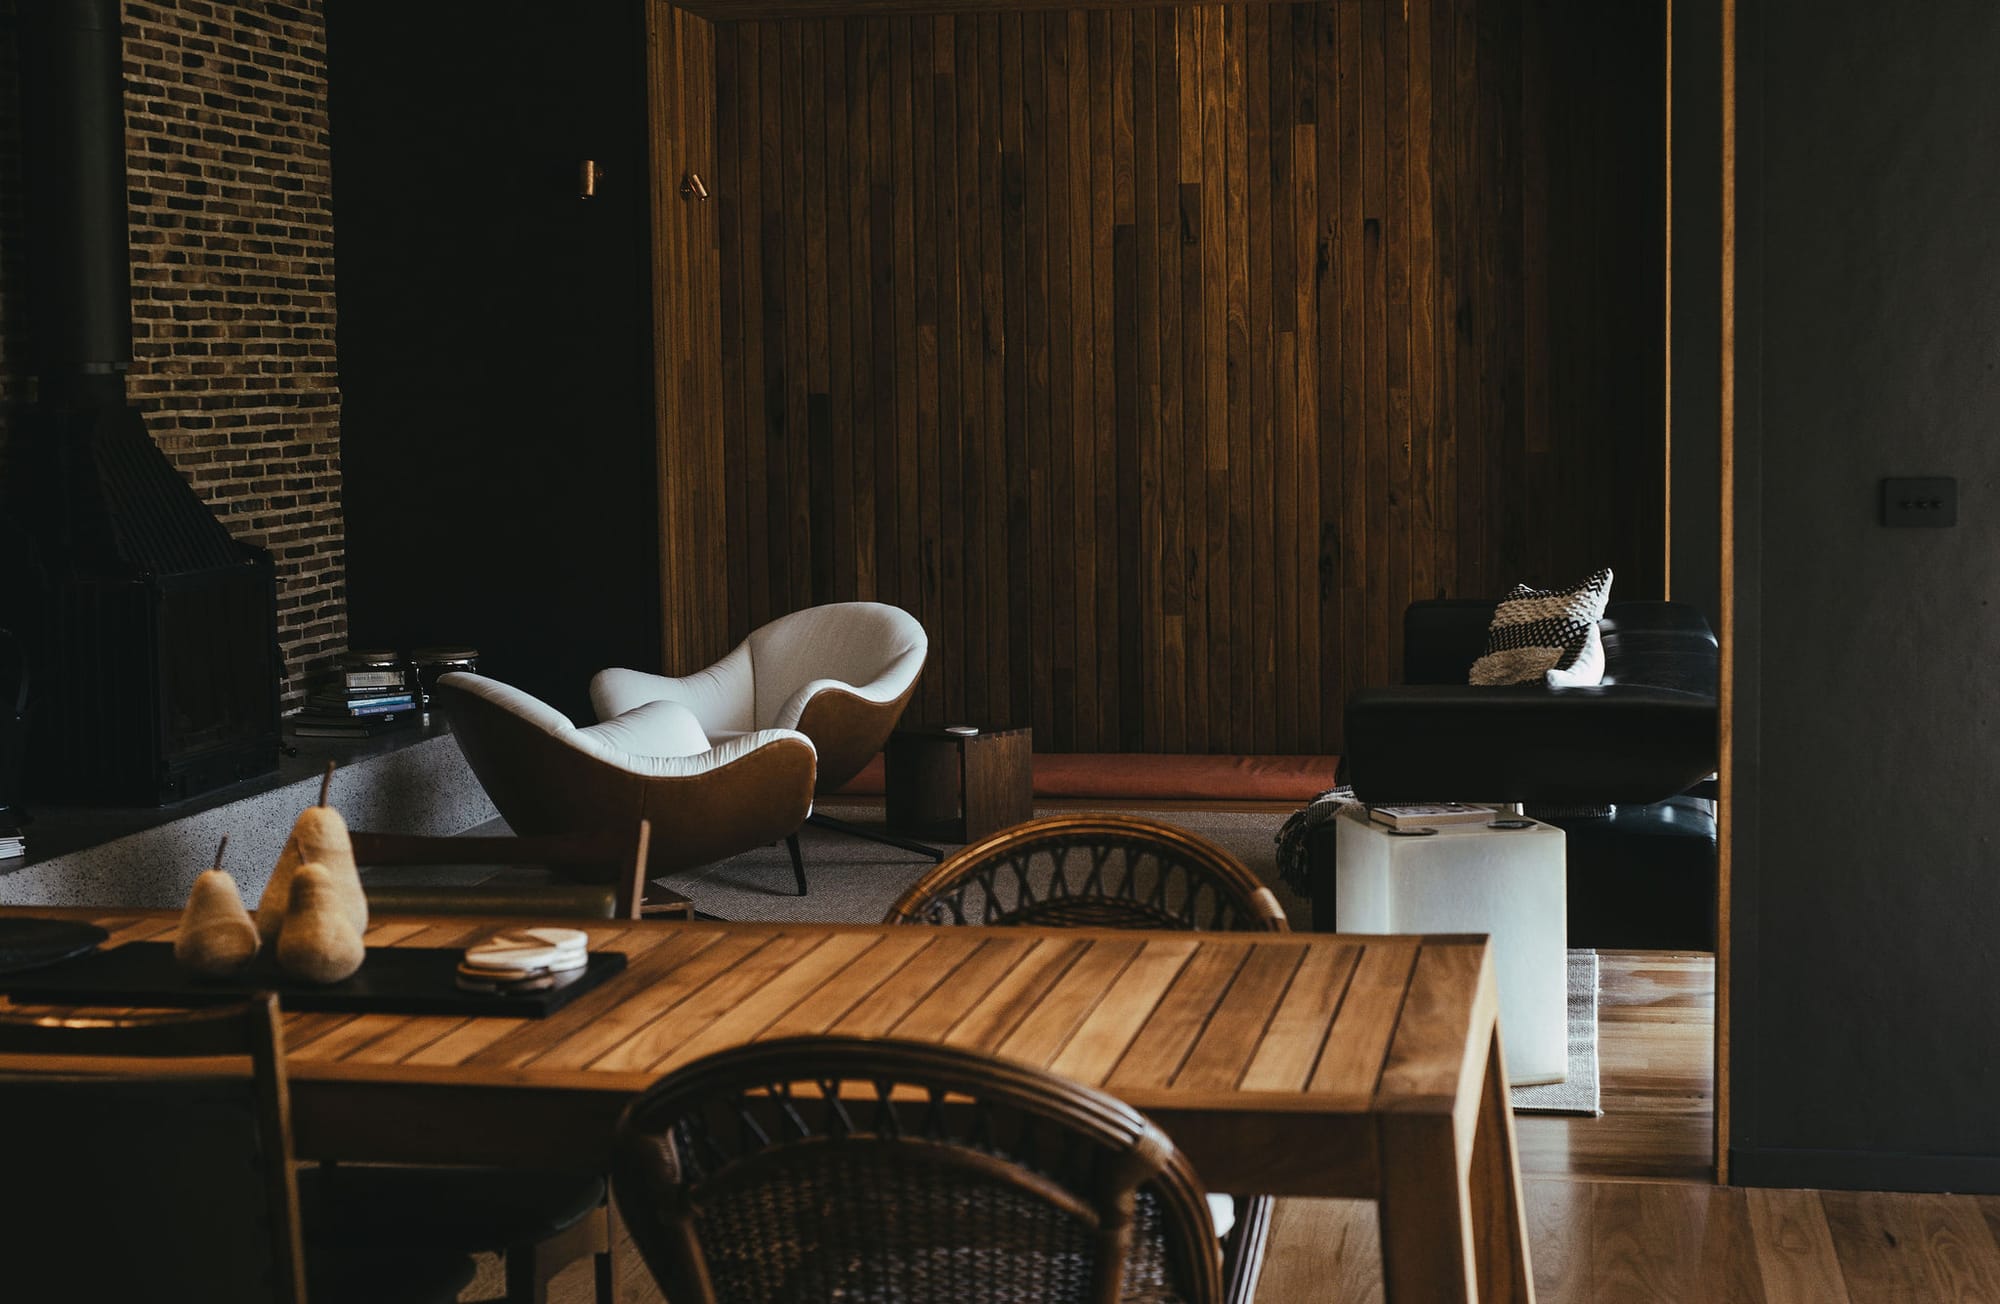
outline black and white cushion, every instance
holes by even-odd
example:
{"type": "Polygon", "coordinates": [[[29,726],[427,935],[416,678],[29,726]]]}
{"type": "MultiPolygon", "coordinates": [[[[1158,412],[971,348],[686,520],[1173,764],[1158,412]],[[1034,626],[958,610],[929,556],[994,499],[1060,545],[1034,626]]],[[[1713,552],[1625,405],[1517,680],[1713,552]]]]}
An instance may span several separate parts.
{"type": "Polygon", "coordinates": [[[1541,591],[1519,583],[1500,601],[1490,626],[1484,654],[1471,667],[1469,683],[1482,686],[1509,685],[1544,681],[1553,687],[1592,685],[1602,681],[1605,662],[1598,625],[1606,607],[1613,577],[1610,568],[1598,570],[1573,587],[1541,591]]]}

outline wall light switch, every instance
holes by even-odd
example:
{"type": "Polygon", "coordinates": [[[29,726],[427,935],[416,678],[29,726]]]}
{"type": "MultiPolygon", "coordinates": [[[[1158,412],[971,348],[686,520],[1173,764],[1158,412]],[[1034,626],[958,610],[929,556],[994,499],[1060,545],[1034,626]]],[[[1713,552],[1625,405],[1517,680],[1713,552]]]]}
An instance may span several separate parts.
{"type": "Polygon", "coordinates": [[[1950,477],[1888,478],[1881,481],[1882,524],[1887,527],[1947,527],[1956,525],[1956,480],[1950,477]]]}

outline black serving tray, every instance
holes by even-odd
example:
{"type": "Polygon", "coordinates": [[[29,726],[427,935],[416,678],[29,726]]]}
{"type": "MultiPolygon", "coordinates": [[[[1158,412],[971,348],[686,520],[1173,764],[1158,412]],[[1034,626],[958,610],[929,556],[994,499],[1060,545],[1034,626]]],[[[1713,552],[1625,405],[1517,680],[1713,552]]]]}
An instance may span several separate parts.
{"type": "Polygon", "coordinates": [[[42,967],[95,950],[110,935],[105,929],[83,921],[32,917],[0,917],[0,974],[42,967]]]}
{"type": "Polygon", "coordinates": [[[546,990],[516,994],[466,991],[456,986],[456,971],[464,953],[461,948],[382,947],[369,949],[363,966],[354,976],[333,985],[306,984],[281,973],[270,955],[260,956],[246,973],[224,980],[190,975],[175,963],[170,942],[132,942],[23,972],[0,974],[0,993],[44,1003],[152,1007],[202,1005],[238,1000],[261,991],[276,992],[285,1010],[460,1016],[544,1017],[626,968],[624,952],[591,952],[587,966],[565,982],[546,990]]]}

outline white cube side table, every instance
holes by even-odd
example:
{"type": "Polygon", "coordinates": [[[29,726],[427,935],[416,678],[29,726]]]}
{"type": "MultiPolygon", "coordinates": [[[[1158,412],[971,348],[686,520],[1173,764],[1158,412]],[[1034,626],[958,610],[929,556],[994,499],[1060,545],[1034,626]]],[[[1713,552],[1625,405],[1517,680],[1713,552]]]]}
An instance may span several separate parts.
{"type": "Polygon", "coordinates": [[[1500,1027],[1512,1085],[1560,1082],[1567,1077],[1566,837],[1562,829],[1538,822],[1526,829],[1491,829],[1482,824],[1448,825],[1429,836],[1399,836],[1355,806],[1340,815],[1336,835],[1336,925],[1342,933],[1485,933],[1491,936],[1501,1010],[1500,1027]]]}

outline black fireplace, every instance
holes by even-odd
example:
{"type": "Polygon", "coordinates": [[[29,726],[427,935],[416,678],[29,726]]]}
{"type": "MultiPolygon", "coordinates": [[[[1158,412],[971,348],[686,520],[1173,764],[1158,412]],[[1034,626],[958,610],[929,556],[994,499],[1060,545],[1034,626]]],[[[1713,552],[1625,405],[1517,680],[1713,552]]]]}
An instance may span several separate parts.
{"type": "Polygon", "coordinates": [[[21,36],[29,290],[28,334],[37,378],[35,399],[14,415],[8,445],[6,594],[0,620],[24,638],[31,684],[25,778],[31,797],[94,805],[165,804],[276,769],[279,742],[275,578],[269,553],[235,541],[148,436],[141,413],[126,402],[124,378],[131,356],[119,0],[23,0],[21,36]]]}

